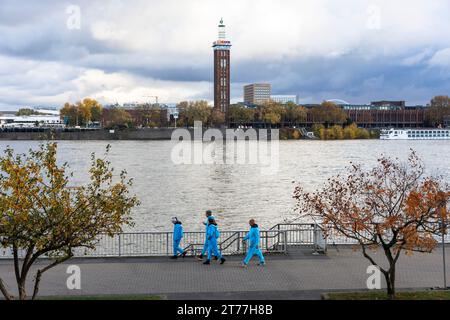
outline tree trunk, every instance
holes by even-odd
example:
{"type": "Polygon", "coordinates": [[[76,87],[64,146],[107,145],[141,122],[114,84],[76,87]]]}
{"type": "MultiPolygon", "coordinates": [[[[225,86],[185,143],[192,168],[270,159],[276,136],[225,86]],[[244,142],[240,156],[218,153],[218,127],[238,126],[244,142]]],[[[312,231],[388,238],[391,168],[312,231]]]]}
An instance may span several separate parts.
{"type": "Polygon", "coordinates": [[[6,300],[12,300],[13,298],[9,293],[4,283],[3,282],[3,281],[0,277],[0,292],[2,293],[6,300]]]}
{"type": "Polygon", "coordinates": [[[32,300],[35,300],[37,296],[39,291],[39,287],[42,274],[41,270],[38,270],[37,273],[35,281],[34,289],[33,293],[32,300]]]}
{"type": "Polygon", "coordinates": [[[26,292],[25,283],[26,275],[24,278],[23,273],[26,273],[25,269],[24,271],[24,266],[22,266],[22,270],[20,270],[20,266],[19,255],[17,246],[14,242],[13,245],[14,266],[14,267],[19,297],[18,295],[19,300],[25,300],[26,296],[26,292]]]}
{"type": "Polygon", "coordinates": [[[20,280],[18,284],[19,300],[24,300],[26,299],[26,295],[25,280],[20,280]]]}
{"type": "Polygon", "coordinates": [[[387,295],[389,300],[395,300],[396,289],[395,288],[395,264],[393,265],[391,265],[389,271],[384,274],[385,276],[386,281],[387,285],[387,295]]]}

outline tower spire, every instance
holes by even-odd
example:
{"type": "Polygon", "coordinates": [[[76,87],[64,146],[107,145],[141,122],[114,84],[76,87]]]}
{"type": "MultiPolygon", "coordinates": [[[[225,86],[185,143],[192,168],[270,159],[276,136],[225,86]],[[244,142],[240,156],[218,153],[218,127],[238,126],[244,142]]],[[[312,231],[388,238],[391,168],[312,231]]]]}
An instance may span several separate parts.
{"type": "Polygon", "coordinates": [[[224,23],[223,18],[221,18],[218,28],[219,28],[219,38],[217,39],[221,40],[225,40],[226,38],[226,31],[225,27],[226,27],[224,23]]]}

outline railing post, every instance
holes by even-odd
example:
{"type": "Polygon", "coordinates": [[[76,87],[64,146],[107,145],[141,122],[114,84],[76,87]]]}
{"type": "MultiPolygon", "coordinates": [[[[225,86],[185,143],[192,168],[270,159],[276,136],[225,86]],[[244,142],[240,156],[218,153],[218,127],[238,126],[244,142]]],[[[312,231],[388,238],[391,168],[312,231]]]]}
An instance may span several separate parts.
{"type": "Polygon", "coordinates": [[[169,256],[169,233],[166,233],[166,256],[169,256]]]}
{"type": "Polygon", "coordinates": [[[240,245],[241,240],[240,233],[239,231],[237,234],[237,252],[239,255],[240,251],[240,246],[241,244],[240,245]]]}
{"type": "Polygon", "coordinates": [[[278,229],[277,238],[277,245],[281,244],[280,243],[280,224],[278,224],[278,228],[276,229],[278,229]]]}
{"type": "Polygon", "coordinates": [[[314,224],[313,231],[313,246],[315,253],[317,250],[317,226],[318,225],[314,224]]]}
{"type": "Polygon", "coordinates": [[[266,250],[269,251],[268,241],[269,235],[268,233],[270,232],[268,231],[265,232],[266,236],[266,250]]]}
{"type": "Polygon", "coordinates": [[[283,232],[284,236],[284,253],[287,254],[288,254],[287,241],[287,232],[286,230],[283,232]]]}
{"type": "Polygon", "coordinates": [[[121,257],[122,253],[121,247],[122,243],[122,235],[123,234],[119,233],[119,257],[121,257]]]}

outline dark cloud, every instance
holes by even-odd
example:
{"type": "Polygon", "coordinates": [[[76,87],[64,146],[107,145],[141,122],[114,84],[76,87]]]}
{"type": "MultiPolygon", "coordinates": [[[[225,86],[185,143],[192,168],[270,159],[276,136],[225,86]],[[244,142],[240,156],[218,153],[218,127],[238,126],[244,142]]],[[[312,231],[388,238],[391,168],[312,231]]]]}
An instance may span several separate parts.
{"type": "MultiPolygon", "coordinates": [[[[65,2],[53,0],[35,1],[0,0],[0,106],[16,106],[39,101],[54,101],[60,104],[62,99],[74,96],[78,98],[85,94],[94,94],[90,70],[100,71],[102,84],[94,87],[105,88],[105,95],[117,88],[131,91],[141,84],[145,86],[158,85],[160,90],[166,82],[167,99],[174,100],[179,98],[171,88],[175,83],[186,88],[185,99],[212,98],[211,92],[205,90],[205,84],[213,80],[211,40],[201,33],[205,27],[191,26],[199,20],[199,26],[205,24],[209,14],[217,14],[216,10],[208,12],[200,10],[221,8],[217,1],[202,2],[198,0],[191,6],[173,1],[164,2],[158,1],[75,1],[65,2]],[[82,26],[80,30],[69,30],[66,26],[68,15],[66,11],[68,5],[79,5],[82,10],[82,26]],[[192,42],[200,37],[205,38],[201,45],[192,42]],[[212,2],[218,6],[208,7],[212,2]]],[[[314,10],[320,16],[310,22],[314,35],[298,33],[294,21],[273,21],[254,26],[261,11],[250,17],[239,11],[239,5],[230,4],[223,8],[240,16],[241,25],[235,25],[232,68],[233,98],[239,100],[243,97],[241,85],[254,82],[271,82],[274,94],[299,94],[303,101],[313,102],[337,97],[355,103],[364,103],[378,99],[404,99],[413,104],[426,103],[435,94],[450,94],[449,67],[442,63],[442,56],[439,65],[431,66],[429,62],[436,52],[450,48],[449,38],[436,39],[429,32],[430,26],[424,25],[423,30],[404,17],[392,31],[367,34],[367,30],[353,31],[351,10],[339,10],[349,24],[333,20],[335,16],[325,10],[329,6],[336,9],[336,5],[326,1],[314,10]],[[292,45],[298,39],[282,30],[294,30],[299,38],[303,34],[304,40],[298,40],[298,46],[292,45]],[[258,32],[261,26],[265,28],[267,24],[273,23],[273,29],[268,25],[262,38],[258,32]],[[401,46],[404,37],[410,37],[408,45],[401,46]],[[414,26],[417,40],[408,33],[414,26]],[[294,53],[285,48],[291,46],[294,53]]],[[[440,0],[438,5],[428,5],[431,9],[426,14],[436,14],[449,6],[440,0]]],[[[285,7],[294,9],[302,4],[290,1],[285,7]]],[[[448,22],[438,20],[436,26],[450,26],[448,22]]],[[[358,25],[364,25],[364,20],[356,14],[358,25]]],[[[269,4],[262,0],[259,10],[269,4]]],[[[392,23],[385,17],[384,24],[392,23]]],[[[271,2],[268,8],[277,6],[271,2]]],[[[282,6],[276,10],[287,10],[282,6]]]]}

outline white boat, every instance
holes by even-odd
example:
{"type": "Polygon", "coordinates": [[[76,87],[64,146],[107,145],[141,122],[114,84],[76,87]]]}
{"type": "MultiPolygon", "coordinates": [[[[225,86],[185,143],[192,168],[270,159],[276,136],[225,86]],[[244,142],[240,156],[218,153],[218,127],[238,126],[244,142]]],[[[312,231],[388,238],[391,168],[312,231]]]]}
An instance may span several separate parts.
{"type": "Polygon", "coordinates": [[[450,140],[450,129],[391,129],[387,130],[382,130],[380,136],[380,140],[450,140]]]}

